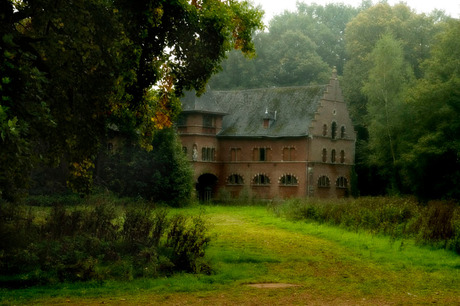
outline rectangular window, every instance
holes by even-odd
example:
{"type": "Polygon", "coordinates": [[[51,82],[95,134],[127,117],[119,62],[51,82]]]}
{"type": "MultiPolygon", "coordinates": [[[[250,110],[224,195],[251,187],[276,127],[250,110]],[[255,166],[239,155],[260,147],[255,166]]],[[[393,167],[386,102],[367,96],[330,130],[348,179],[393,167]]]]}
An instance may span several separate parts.
{"type": "Polygon", "coordinates": [[[283,161],[291,161],[295,160],[295,148],[293,147],[286,147],[284,148],[283,149],[283,161]]]}
{"type": "Polygon", "coordinates": [[[231,161],[239,161],[240,159],[241,149],[239,148],[231,148],[231,161]]]}
{"type": "Polygon", "coordinates": [[[214,161],[215,159],[215,150],[214,148],[204,147],[202,149],[202,161],[214,161]]]}
{"type": "Polygon", "coordinates": [[[202,150],[202,159],[203,161],[207,161],[207,151],[205,147],[203,147],[202,150]]]}
{"type": "Polygon", "coordinates": [[[270,148],[254,148],[253,151],[253,160],[256,161],[266,161],[270,160],[270,156],[269,152],[270,148]]]}
{"type": "Polygon", "coordinates": [[[214,127],[214,117],[210,115],[203,115],[203,127],[211,128],[214,127]]]}
{"type": "Polygon", "coordinates": [[[265,158],[267,157],[266,154],[266,149],[264,148],[259,148],[259,161],[264,161],[268,160],[265,158]]]}

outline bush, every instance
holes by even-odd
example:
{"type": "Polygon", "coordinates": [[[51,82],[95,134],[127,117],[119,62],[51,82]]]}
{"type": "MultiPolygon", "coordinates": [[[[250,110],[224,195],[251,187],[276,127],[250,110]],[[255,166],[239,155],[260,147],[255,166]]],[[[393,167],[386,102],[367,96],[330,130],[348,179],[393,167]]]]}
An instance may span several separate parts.
{"type": "Polygon", "coordinates": [[[127,279],[138,277],[154,277],[180,271],[199,273],[209,271],[209,265],[204,261],[205,251],[209,239],[205,220],[201,217],[176,216],[169,218],[166,209],[155,209],[148,205],[137,206],[131,205],[124,211],[109,201],[105,201],[101,198],[93,198],[83,207],[69,209],[61,205],[54,206],[41,224],[37,223],[30,209],[24,206],[0,205],[0,247],[0,275],[10,277],[8,286],[16,282],[22,284],[42,284],[66,281],[76,281],[99,280],[116,278],[127,279]]]}
{"type": "Polygon", "coordinates": [[[380,198],[364,198],[344,200],[328,200],[308,199],[304,200],[294,199],[286,201],[283,205],[275,205],[270,208],[279,216],[283,216],[293,220],[306,220],[340,226],[353,231],[363,230],[387,235],[393,238],[415,238],[419,243],[437,245],[454,251],[460,254],[460,208],[458,204],[444,201],[437,201],[429,202],[427,206],[422,206],[412,198],[382,197],[380,198]]]}
{"type": "Polygon", "coordinates": [[[168,234],[166,246],[172,250],[172,263],[179,269],[187,272],[198,273],[203,272],[209,274],[210,270],[209,265],[203,261],[205,253],[205,248],[211,239],[205,234],[207,231],[206,225],[201,217],[193,218],[191,226],[187,226],[187,218],[181,215],[176,215],[171,222],[171,228],[168,234]]]}

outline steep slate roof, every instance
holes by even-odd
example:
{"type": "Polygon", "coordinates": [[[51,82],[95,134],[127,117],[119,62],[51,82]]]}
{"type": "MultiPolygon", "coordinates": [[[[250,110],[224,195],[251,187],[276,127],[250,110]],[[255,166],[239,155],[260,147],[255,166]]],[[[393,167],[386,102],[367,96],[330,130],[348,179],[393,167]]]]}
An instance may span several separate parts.
{"type": "Polygon", "coordinates": [[[222,137],[296,137],[308,135],[308,128],[318,107],[319,102],[323,95],[326,85],[317,86],[272,88],[234,91],[210,91],[198,98],[190,92],[182,101],[184,112],[198,112],[220,114],[225,114],[222,125],[222,130],[217,136],[222,137]],[[263,119],[270,119],[270,126],[266,129],[263,124],[263,119]]]}

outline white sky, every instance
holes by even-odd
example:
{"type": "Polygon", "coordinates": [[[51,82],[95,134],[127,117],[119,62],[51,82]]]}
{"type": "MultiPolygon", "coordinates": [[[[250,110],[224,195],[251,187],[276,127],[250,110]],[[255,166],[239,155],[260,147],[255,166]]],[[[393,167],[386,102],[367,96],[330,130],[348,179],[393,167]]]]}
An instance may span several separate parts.
{"type": "MultiPolygon", "coordinates": [[[[296,3],[297,1],[309,4],[316,3],[320,5],[325,5],[329,3],[342,3],[356,7],[360,6],[362,0],[252,0],[255,5],[261,5],[265,13],[264,21],[268,26],[268,21],[275,15],[282,14],[285,10],[292,11],[296,11],[296,3]]],[[[460,18],[460,0],[408,0],[404,1],[396,0],[390,0],[387,2],[391,5],[401,2],[405,2],[409,7],[419,13],[429,13],[435,9],[444,10],[447,15],[456,18],[460,18]]],[[[372,3],[377,3],[379,0],[373,0],[372,3]]]]}

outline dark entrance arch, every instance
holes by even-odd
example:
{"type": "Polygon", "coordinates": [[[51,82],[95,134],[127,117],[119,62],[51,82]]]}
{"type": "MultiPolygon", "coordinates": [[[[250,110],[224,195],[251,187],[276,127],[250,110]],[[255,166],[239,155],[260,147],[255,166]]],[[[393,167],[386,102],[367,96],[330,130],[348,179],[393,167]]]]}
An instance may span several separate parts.
{"type": "Polygon", "coordinates": [[[205,173],[200,176],[196,185],[196,188],[198,195],[200,201],[210,201],[214,195],[217,181],[217,177],[214,175],[209,173],[205,173]]]}

